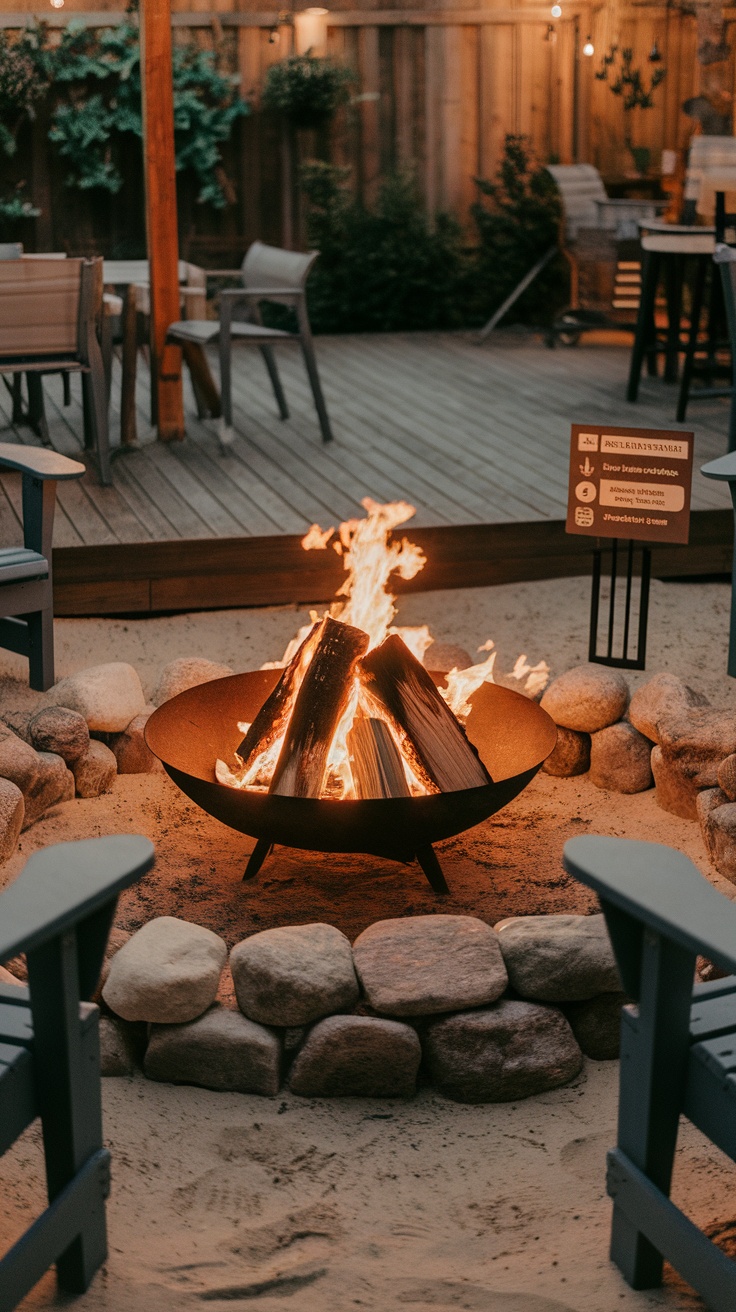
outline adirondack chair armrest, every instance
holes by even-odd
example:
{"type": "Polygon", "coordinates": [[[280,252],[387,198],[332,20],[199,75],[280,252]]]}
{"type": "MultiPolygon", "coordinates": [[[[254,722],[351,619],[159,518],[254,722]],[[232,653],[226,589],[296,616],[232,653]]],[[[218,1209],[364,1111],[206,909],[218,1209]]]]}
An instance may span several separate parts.
{"type": "Polygon", "coordinates": [[[0,466],[18,470],[34,479],[43,481],[48,480],[60,481],[79,478],[85,474],[87,468],[80,462],[76,461],[47,448],[32,447],[9,443],[0,443],[0,466]]]}
{"type": "Polygon", "coordinates": [[[665,845],[607,837],[581,836],[568,841],[564,847],[563,864],[567,871],[596,892],[606,913],[625,987],[631,993],[632,943],[626,944],[627,935],[615,933],[615,925],[632,924],[670,941],[695,957],[702,953],[728,973],[736,973],[736,905],[710,885],[686,856],[665,845]]]}
{"type": "Polygon", "coordinates": [[[266,300],[283,303],[294,304],[306,296],[303,288],[241,288],[224,289],[219,294],[221,304],[225,300],[234,304],[244,300],[256,303],[266,300]]]}
{"type": "Polygon", "coordinates": [[[83,922],[88,922],[114,904],[120,892],[135,882],[152,867],[154,859],[154,847],[148,839],[135,835],[117,835],[54,845],[32,855],[18,878],[0,894],[0,964],[21,952],[33,952],[83,922]]]}

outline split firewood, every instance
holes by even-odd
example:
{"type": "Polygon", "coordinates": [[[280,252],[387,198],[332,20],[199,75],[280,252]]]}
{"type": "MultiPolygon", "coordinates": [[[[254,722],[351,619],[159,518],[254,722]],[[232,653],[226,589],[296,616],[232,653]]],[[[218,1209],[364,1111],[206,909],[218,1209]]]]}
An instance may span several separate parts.
{"type": "Polygon", "coordinates": [[[475,748],[469,741],[464,730],[441,696],[426,669],[412,654],[398,635],[391,635],[379,646],[365,656],[359,667],[361,682],[369,699],[384,711],[397,732],[404,752],[422,783],[428,778],[434,786],[429,791],[450,792],[487,785],[492,781],[475,748]]]}
{"type": "Polygon", "coordinates": [[[314,653],[302,680],[270,786],[269,792],[284,796],[318,798],[322,794],[329,753],[335,731],[350,695],[357,662],[365,652],[369,642],[368,635],[358,628],[327,617],[323,622],[314,653]]]}
{"type": "Polygon", "coordinates": [[[277,684],[257,713],[237,751],[237,755],[242,759],[243,769],[248,769],[255,757],[284,734],[290,713],[294,693],[317,645],[323,621],[318,621],[304,640],[289,664],[284,670],[277,684]]]}
{"type": "Polygon", "coordinates": [[[402,797],[409,797],[411,794],[402,759],[387,722],[377,718],[357,715],[347,736],[347,743],[356,798],[360,799],[402,797]]]}

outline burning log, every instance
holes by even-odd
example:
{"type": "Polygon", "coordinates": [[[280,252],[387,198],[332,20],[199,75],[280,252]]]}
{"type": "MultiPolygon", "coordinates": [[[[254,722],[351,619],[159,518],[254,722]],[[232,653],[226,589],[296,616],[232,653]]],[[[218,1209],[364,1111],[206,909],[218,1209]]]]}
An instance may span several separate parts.
{"type": "Polygon", "coordinates": [[[302,675],[317,644],[322,622],[318,621],[313,627],[284,671],[275,687],[256,715],[237,751],[243,762],[243,768],[247,769],[267,744],[281,737],[285,731],[298,678],[302,675]]]}
{"type": "Polygon", "coordinates": [[[397,635],[392,635],[363,658],[360,667],[361,681],[369,697],[386,712],[390,721],[399,732],[403,750],[422,782],[428,777],[433,786],[430,791],[452,792],[491,784],[492,779],[458,721],[440,695],[429,674],[397,635]]]}
{"type": "Polygon", "coordinates": [[[268,792],[284,796],[318,798],[322,793],[330,749],[335,731],[348,701],[356,664],[368,647],[369,637],[362,630],[326,617],[321,628],[315,650],[298,691],[286,734],[268,792]]]}
{"type": "Polygon", "coordinates": [[[347,736],[347,742],[356,797],[360,799],[399,797],[409,797],[411,794],[401,756],[386,722],[376,718],[357,715],[347,736]]]}

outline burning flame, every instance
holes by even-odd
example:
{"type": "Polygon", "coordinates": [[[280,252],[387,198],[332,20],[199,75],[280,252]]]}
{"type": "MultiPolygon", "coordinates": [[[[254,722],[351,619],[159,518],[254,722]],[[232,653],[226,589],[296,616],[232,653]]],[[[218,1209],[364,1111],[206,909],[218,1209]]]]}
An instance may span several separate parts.
{"type": "MultiPolygon", "coordinates": [[[[369,637],[369,650],[381,644],[388,635],[397,633],[420,662],[433,641],[428,626],[392,627],[397,608],[395,595],[387,588],[392,573],[407,581],[417,576],[427,561],[422,549],[405,538],[398,541],[389,540],[394,530],[414,516],[416,508],[403,501],[381,504],[366,496],[361,503],[367,512],[364,518],[345,521],[337,528],[324,530],[314,523],[300,542],[304,550],[326,550],[330,545],[342,558],[347,577],[337,592],[337,599],[324,614],[363,630],[369,637]]],[[[330,747],[324,792],[327,796],[347,798],[355,796],[347,738],[357,712],[375,714],[363,702],[363,695],[356,678],[330,747]]],[[[452,711],[463,722],[470,713],[472,696],[484,682],[492,682],[497,653],[490,639],[477,650],[488,653],[486,659],[463,670],[453,669],[446,677],[446,687],[439,690],[452,711]]],[[[218,781],[233,787],[267,789],[285,738],[285,727],[245,768],[233,769],[218,759],[215,770],[218,781]]],[[[525,679],[524,692],[533,697],[546,685],[549,669],[544,660],[531,667],[523,654],[516,661],[511,677],[520,681],[525,679]]],[[[302,627],[287,647],[281,660],[263,664],[262,669],[287,668],[314,627],[323,617],[312,610],[309,624],[302,627]]],[[[427,791],[402,753],[404,767],[412,794],[423,794],[427,791]]],[[[302,655],[292,699],[292,705],[315,648],[311,644],[302,655]]],[[[251,726],[241,723],[238,727],[245,734],[251,726]]],[[[398,747],[402,747],[391,730],[398,747]]]]}

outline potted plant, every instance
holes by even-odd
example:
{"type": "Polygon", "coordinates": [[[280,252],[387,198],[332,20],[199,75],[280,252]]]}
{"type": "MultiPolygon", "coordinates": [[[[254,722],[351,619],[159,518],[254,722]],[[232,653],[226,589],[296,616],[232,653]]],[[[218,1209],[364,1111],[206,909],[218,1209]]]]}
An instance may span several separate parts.
{"type": "Polygon", "coordinates": [[[348,101],[350,86],[354,80],[354,73],[327,57],[314,56],[308,52],[273,64],[268,70],[262,96],[262,107],[283,114],[295,128],[320,127],[332,118],[339,107],[348,101]]]}
{"type": "MultiPolygon", "coordinates": [[[[648,171],[651,153],[649,147],[633,145],[628,116],[636,109],[649,109],[654,107],[654,92],[664,79],[667,70],[663,67],[654,68],[647,83],[641,69],[634,65],[632,48],[621,48],[615,43],[603,57],[600,68],[595,74],[596,79],[607,83],[612,94],[621,97],[625,120],[625,145],[632,157],[637,174],[644,175],[648,171]]],[[[656,63],[660,59],[656,42],[649,60],[656,63]]]]}

